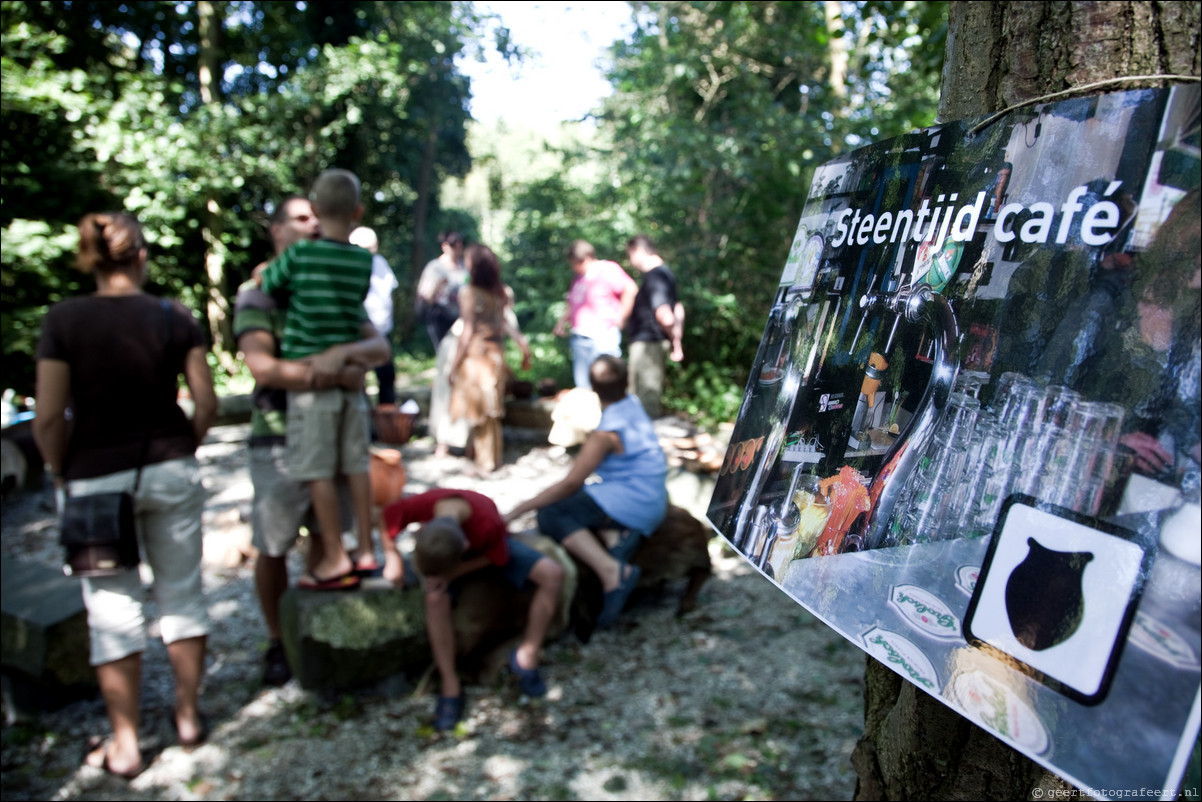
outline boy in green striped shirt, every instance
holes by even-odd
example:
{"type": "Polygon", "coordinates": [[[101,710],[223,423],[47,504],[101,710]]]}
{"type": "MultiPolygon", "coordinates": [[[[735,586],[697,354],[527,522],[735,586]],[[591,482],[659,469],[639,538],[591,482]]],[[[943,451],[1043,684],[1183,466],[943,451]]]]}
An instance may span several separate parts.
{"type": "MultiPolygon", "coordinates": [[[[367,400],[362,390],[334,389],[289,391],[287,426],[287,468],[292,479],[308,483],[312,506],[322,536],[322,557],[298,583],[298,587],[321,590],[353,589],[360,583],[356,570],[374,567],[370,484],[368,474],[369,425],[367,400]],[[339,475],[346,479],[354,509],[358,542],[353,561],[342,546],[338,496],[335,481],[339,475]]],[[[263,290],[287,310],[281,357],[290,360],[314,359],[328,349],[358,341],[366,318],[364,300],[370,285],[372,257],[369,251],[349,243],[349,234],[363,216],[359,179],[350,171],[335,169],[323,171],[313,186],[312,205],[321,225],[322,239],[298,241],[270,263],[258,278],[263,290]]]]}

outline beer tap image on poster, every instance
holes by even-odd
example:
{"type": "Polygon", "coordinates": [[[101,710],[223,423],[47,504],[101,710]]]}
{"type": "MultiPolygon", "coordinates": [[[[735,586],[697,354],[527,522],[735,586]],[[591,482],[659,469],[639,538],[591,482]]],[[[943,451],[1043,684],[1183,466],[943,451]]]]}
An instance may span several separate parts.
{"type": "Polygon", "coordinates": [[[1097,94],[1022,108],[997,118],[951,122],[866,147],[817,168],[791,245],[708,511],[711,525],[768,579],[876,659],[1029,756],[1085,789],[1143,788],[1137,799],[1175,793],[1198,731],[1202,623],[1198,535],[1202,386],[1201,91],[1193,85],[1097,94]],[[1045,580],[1051,531],[1072,532],[1074,589],[1045,580]],[[1059,657],[1088,641],[1091,661],[1059,657]],[[1045,624],[1045,607],[1061,611],[1054,629],[1045,624]],[[1122,588],[1090,578],[1123,576],[1122,588]]]}

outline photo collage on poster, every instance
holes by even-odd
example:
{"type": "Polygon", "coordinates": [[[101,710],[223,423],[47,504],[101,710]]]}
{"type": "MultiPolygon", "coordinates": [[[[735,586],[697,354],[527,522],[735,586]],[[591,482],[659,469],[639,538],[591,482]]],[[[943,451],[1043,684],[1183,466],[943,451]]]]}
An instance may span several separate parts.
{"type": "Polygon", "coordinates": [[[818,168],[786,262],[707,514],[713,527],[769,579],[851,641],[945,703],[1081,787],[1144,787],[1148,799],[1179,780],[1198,731],[1200,667],[1199,517],[1202,345],[1202,235],[1199,181],[1201,92],[1189,86],[1090,95],[927,129],[861,149],[818,168]]]}

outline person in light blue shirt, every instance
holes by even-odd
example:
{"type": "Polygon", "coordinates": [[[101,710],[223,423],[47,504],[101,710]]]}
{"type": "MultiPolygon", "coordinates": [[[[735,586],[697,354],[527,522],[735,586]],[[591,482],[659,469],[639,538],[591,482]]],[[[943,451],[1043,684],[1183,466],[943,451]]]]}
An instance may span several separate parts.
{"type": "Polygon", "coordinates": [[[568,551],[591,568],[601,580],[604,592],[604,605],[596,626],[605,628],[613,623],[638,581],[641,569],[625,562],[642,537],[652,534],[662,521],[667,511],[666,460],[650,419],[636,396],[627,394],[627,370],[625,362],[611,355],[599,356],[590,367],[590,381],[601,402],[602,414],[598,428],[588,436],[566,478],[510,511],[506,517],[508,523],[530,511],[538,510],[539,531],[562,544],[568,551]],[[625,530],[609,550],[594,533],[616,527],[625,530]],[[586,484],[586,480],[595,473],[602,481],[586,484]]]}

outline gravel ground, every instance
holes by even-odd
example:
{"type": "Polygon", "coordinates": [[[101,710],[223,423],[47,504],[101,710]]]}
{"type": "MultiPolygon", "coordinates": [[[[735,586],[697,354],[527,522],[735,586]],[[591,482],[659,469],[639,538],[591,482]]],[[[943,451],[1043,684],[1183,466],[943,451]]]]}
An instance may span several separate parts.
{"type": "MultiPolygon", "coordinates": [[[[434,698],[398,681],[338,696],[303,691],[295,681],[279,689],[259,684],[264,637],[248,563],[230,567],[229,551],[250,538],[237,510],[251,495],[243,445],[245,426],[214,429],[200,453],[211,498],[206,512],[205,583],[214,624],[202,703],[214,730],[210,742],[188,754],[175,744],[170,719],[173,692],[165,651],[157,640],[146,653],[142,699],[144,745],[155,755],[150,769],[129,784],[80,764],[88,737],[108,731],[99,699],[75,703],[3,730],[2,795],[5,800],[149,799],[549,799],[850,799],[856,781],[848,759],[863,722],[863,654],[768,583],[716,538],[710,544],[716,574],[701,591],[698,609],[681,619],[673,617],[681,585],[659,595],[636,596],[614,629],[597,633],[587,646],[568,635],[546,647],[543,667],[551,691],[544,700],[521,699],[511,680],[468,687],[467,725],[454,735],[435,735],[428,729],[434,698]]],[[[462,458],[434,459],[429,438],[403,447],[412,493],[434,485],[468,487],[490,494],[504,510],[561,477],[571,459],[562,449],[509,440],[504,467],[488,479],[472,479],[462,458]]],[[[3,554],[59,565],[54,523],[40,496],[26,493],[3,502],[3,554]]]]}

